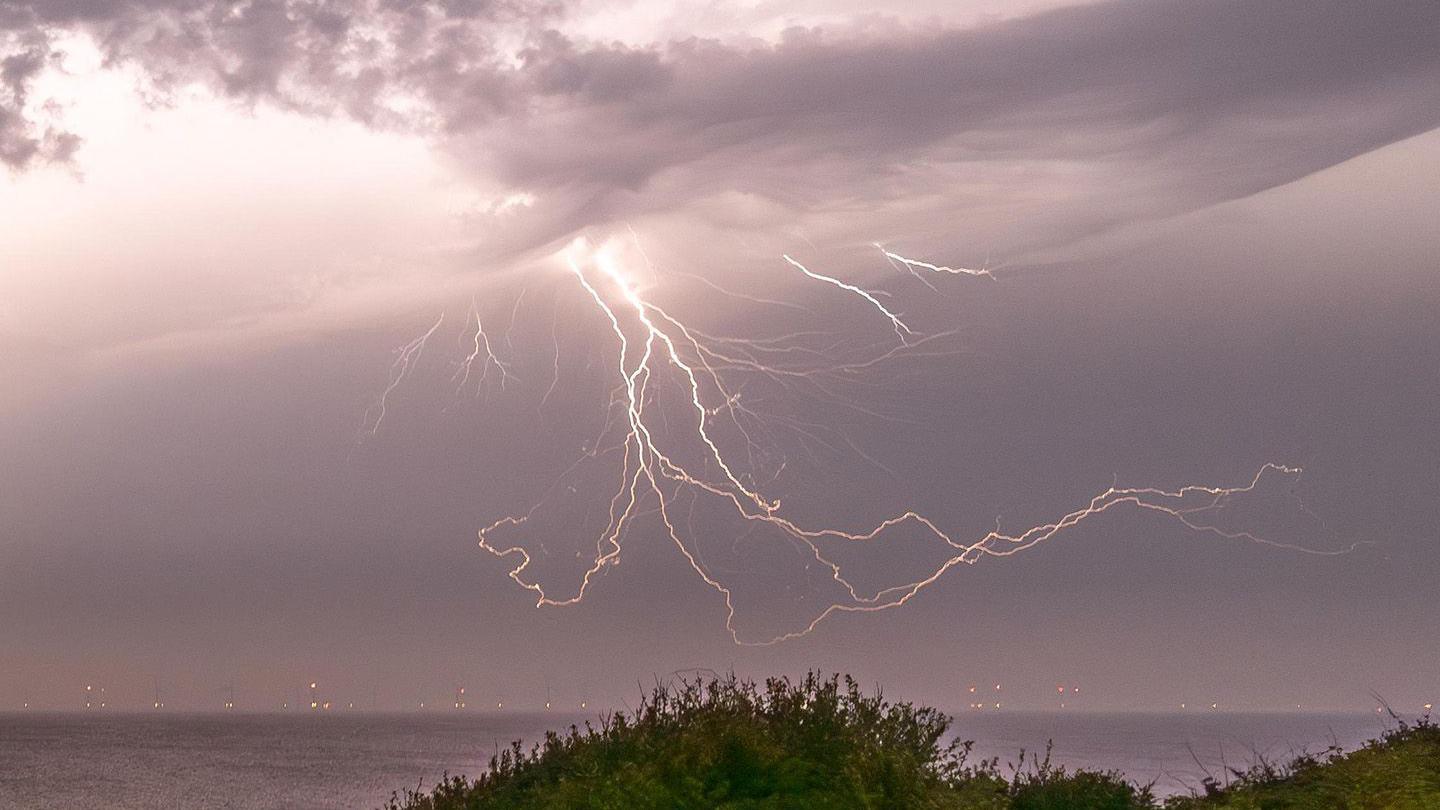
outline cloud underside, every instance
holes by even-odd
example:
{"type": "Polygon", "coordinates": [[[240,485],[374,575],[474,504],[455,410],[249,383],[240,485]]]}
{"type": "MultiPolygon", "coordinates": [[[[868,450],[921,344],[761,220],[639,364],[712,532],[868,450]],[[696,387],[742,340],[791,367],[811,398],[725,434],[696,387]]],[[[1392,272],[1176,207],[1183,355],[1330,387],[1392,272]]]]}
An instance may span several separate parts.
{"type": "Polygon", "coordinates": [[[578,41],[565,35],[566,10],[558,4],[384,0],[255,0],[247,3],[150,0],[124,2],[0,2],[5,55],[0,77],[0,158],[14,169],[71,156],[77,142],[57,124],[36,122],[32,80],[54,56],[58,31],[77,30],[93,35],[113,62],[138,65],[159,89],[200,80],[226,96],[322,115],[335,115],[430,136],[478,179],[531,193],[542,201],[524,226],[507,228],[515,248],[610,219],[673,209],[720,194],[756,195],[798,213],[907,216],[921,232],[970,214],[982,224],[1023,219],[1030,227],[1005,231],[1012,246],[1049,245],[1139,218],[1187,210],[1282,184],[1440,124],[1440,6],[1432,2],[1116,2],[1065,9],[965,30],[874,21],[831,30],[793,29],[771,44],[722,42],[704,36],[641,47],[578,41]]]}

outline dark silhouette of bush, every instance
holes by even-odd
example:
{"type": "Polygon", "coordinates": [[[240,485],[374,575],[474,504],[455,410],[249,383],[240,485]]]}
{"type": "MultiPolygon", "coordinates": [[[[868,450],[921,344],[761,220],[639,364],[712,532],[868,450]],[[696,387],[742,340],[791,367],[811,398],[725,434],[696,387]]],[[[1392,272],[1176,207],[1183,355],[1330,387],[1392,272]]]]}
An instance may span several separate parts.
{"type": "MultiPolygon", "coordinates": [[[[1044,759],[1035,758],[1027,768],[1022,752],[1020,767],[1016,768],[1009,787],[1007,808],[1018,810],[1128,810],[1135,808],[1151,808],[1157,806],[1149,788],[1133,786],[1120,773],[1086,771],[1068,772],[1065,768],[1052,765],[1048,747],[1044,759]]],[[[989,767],[980,772],[994,774],[994,763],[989,763],[989,767]]]]}

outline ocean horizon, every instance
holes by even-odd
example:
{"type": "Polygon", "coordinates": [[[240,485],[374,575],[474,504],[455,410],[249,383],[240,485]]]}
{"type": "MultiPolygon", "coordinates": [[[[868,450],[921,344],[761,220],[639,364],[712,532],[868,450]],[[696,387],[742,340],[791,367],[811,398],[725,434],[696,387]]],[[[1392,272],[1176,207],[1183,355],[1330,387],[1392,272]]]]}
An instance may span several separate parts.
{"type": "MultiPolygon", "coordinates": [[[[546,729],[559,730],[598,716],[518,711],[281,713],[62,712],[34,711],[0,713],[0,810],[41,810],[93,806],[126,810],[162,806],[217,810],[373,810],[404,789],[428,789],[448,774],[478,775],[493,755],[517,739],[527,745],[542,738],[546,729]]],[[[1350,750],[1394,724],[1374,713],[1249,711],[1127,712],[1006,710],[955,714],[954,737],[973,741],[972,762],[996,757],[1004,770],[1048,751],[1053,765],[1115,771],[1166,796],[1200,790],[1206,776],[1223,781],[1230,768],[1244,769],[1262,760],[1285,762],[1303,751],[1322,752],[1333,744],[1350,750]]]]}

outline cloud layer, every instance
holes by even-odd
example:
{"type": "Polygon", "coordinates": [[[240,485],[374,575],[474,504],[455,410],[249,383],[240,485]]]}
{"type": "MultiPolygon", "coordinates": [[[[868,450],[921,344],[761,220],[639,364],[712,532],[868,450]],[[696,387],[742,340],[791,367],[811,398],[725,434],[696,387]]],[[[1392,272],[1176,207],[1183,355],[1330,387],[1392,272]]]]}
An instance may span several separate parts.
{"type": "Polygon", "coordinates": [[[1036,228],[1011,239],[1018,246],[1068,239],[1139,217],[1173,213],[1269,188],[1440,124],[1440,8],[1424,0],[1361,5],[1342,2],[1111,2],[963,29],[876,19],[822,29],[790,28],[776,41],[735,42],[696,36],[641,46],[587,42],[567,34],[567,9],[553,3],[264,0],[243,3],[164,0],[120,3],[12,2],[0,4],[11,53],[4,62],[0,120],[3,160],[15,169],[73,153],[74,137],[26,116],[29,83],[49,59],[56,31],[84,30],[101,42],[110,61],[138,65],[160,89],[199,81],[227,96],[432,136],[481,180],[534,193],[542,202],[523,240],[546,239],[606,219],[674,207],[718,192],[754,193],[798,211],[855,202],[877,209],[897,200],[933,195],[937,214],[1034,219],[1036,228]],[[983,188],[984,200],[963,199],[983,188]]]}

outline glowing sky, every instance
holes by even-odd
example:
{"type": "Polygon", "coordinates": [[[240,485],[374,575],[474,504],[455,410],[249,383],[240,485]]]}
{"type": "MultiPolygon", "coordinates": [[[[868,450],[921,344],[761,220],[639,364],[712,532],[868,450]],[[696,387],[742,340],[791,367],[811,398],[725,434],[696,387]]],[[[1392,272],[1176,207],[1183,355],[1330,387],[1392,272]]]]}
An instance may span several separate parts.
{"type": "MultiPolygon", "coordinates": [[[[270,705],[312,678],[392,706],[443,698],[458,680],[524,702],[540,685],[603,702],[653,674],[700,666],[760,673],[820,665],[945,703],[959,682],[1004,679],[1042,703],[1057,681],[1091,684],[1092,705],[1367,705],[1372,689],[1402,705],[1436,698],[1440,501],[1440,267],[1440,8],[1430,2],[918,2],[881,14],[850,0],[720,3],[313,0],[0,1],[0,571],[0,704],[65,705],[85,680],[146,703],[158,676],[181,704],[204,705],[232,680],[253,705],[270,705]],[[718,430],[737,485],[783,501],[789,520],[859,531],[911,508],[965,539],[1054,521],[1112,486],[1245,485],[1266,462],[1304,466],[1296,491],[1270,486],[1225,514],[1226,525],[1321,551],[1373,543],[1345,557],[1313,556],[1191,533],[1158,515],[1108,513],[1027,554],[952,571],[899,611],[834,617],[803,638],[758,650],[733,645],[724,604],[651,517],[627,530],[624,564],[604,570],[580,606],[544,610],[505,576],[515,565],[476,548],[476,530],[561,492],[523,541],[537,575],[571,592],[588,566],[620,473],[600,461],[567,467],[603,445],[622,358],[610,326],[564,260],[577,241],[606,248],[639,295],[703,334],[779,342],[830,366],[887,359],[810,389],[737,374],[733,391],[754,413],[718,430]],[[941,267],[993,269],[993,275],[909,273],[875,246],[941,267]],[[477,316],[504,367],[460,365],[479,343],[477,316]]],[[[685,498],[703,567],[734,586],[742,637],[769,638],[805,627],[831,599],[785,541],[740,533],[685,498]]],[[[938,561],[921,536],[907,535],[845,559],[869,589],[923,577],[938,561]]],[[[706,452],[666,433],[679,459],[706,452]]],[[[682,434],[664,399],[650,413],[682,434]]]]}

